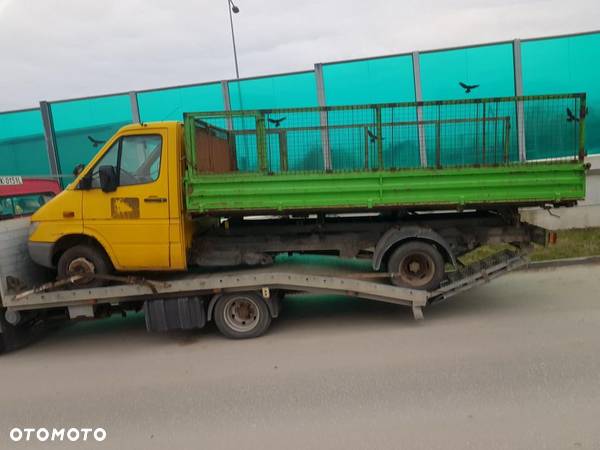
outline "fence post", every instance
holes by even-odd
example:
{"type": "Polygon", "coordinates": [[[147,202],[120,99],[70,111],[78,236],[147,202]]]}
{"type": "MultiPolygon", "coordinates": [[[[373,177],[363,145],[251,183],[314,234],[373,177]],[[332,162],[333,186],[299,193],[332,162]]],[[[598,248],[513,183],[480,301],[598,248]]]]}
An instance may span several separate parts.
{"type": "Polygon", "coordinates": [[[580,98],[579,126],[579,134],[578,151],[579,161],[583,162],[585,158],[585,121],[587,113],[586,98],[585,92],[580,98]]]}
{"type": "Polygon", "coordinates": [[[382,170],[384,169],[383,149],[383,143],[382,120],[381,109],[380,105],[375,107],[376,117],[377,138],[376,140],[377,144],[378,166],[379,169],[382,170]]]}
{"type": "Polygon", "coordinates": [[[322,64],[318,63],[314,65],[314,70],[316,82],[318,103],[321,108],[323,108],[320,113],[321,141],[322,147],[323,165],[325,171],[332,171],[331,153],[329,140],[328,119],[328,113],[324,108],[326,107],[326,103],[322,64]]]}
{"type": "MultiPolygon", "coordinates": [[[[425,127],[423,123],[423,105],[418,104],[416,108],[419,149],[420,163],[422,167],[427,167],[427,157],[426,142],[425,127]]],[[[412,52],[413,73],[415,97],[416,102],[423,102],[422,91],[419,52],[412,52]]]]}
{"type": "Polygon", "coordinates": [[[59,160],[57,152],[57,147],[51,110],[49,103],[46,101],[40,101],[40,109],[44,131],[45,140],[50,171],[52,176],[56,177],[62,186],[61,172],[59,160]]]}
{"type": "MultiPolygon", "coordinates": [[[[521,53],[521,43],[520,39],[515,39],[513,42],[513,56],[514,78],[515,95],[519,97],[523,96],[522,60],[521,53]]],[[[516,102],[517,130],[518,142],[519,160],[524,161],[527,159],[526,150],[525,127],[524,114],[524,107],[522,99],[516,102]]]]}
{"type": "Polygon", "coordinates": [[[139,108],[139,105],[137,99],[137,93],[134,91],[130,92],[129,91],[129,96],[130,100],[132,116],[132,122],[135,123],[141,123],[139,108]]]}
{"type": "MultiPolygon", "coordinates": [[[[224,80],[221,82],[221,86],[224,106],[224,110],[228,112],[231,111],[231,104],[229,92],[228,81],[224,80]]],[[[232,118],[230,114],[225,117],[226,119],[227,127],[228,131],[232,131],[233,127],[232,118]]],[[[238,87],[239,90],[239,84],[238,87]]]]}

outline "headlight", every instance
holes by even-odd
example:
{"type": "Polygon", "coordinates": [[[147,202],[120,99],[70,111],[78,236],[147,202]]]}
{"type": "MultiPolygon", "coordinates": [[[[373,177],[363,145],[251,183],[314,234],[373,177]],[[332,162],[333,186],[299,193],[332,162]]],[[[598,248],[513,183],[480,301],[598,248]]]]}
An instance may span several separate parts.
{"type": "Polygon", "coordinates": [[[29,226],[28,233],[28,238],[29,238],[34,234],[38,227],[40,223],[32,221],[29,226]]]}

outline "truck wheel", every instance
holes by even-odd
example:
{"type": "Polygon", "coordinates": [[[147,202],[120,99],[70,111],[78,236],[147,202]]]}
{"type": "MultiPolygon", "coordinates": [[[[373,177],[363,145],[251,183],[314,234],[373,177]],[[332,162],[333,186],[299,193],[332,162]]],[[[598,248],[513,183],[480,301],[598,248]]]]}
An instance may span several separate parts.
{"type": "MultiPolygon", "coordinates": [[[[87,245],[77,245],[65,251],[59,259],[57,268],[59,280],[60,279],[75,275],[96,274],[104,275],[112,273],[112,266],[108,259],[100,249],[87,245]]],[[[78,288],[91,288],[101,286],[105,284],[105,280],[93,279],[88,280],[81,280],[72,284],[78,288]]]]}
{"type": "Polygon", "coordinates": [[[0,354],[5,353],[15,350],[24,344],[26,341],[25,337],[27,337],[26,329],[20,329],[13,325],[12,325],[5,320],[5,316],[6,308],[0,308],[0,354]]]}
{"type": "Polygon", "coordinates": [[[265,333],[271,322],[271,317],[269,309],[264,300],[258,295],[254,293],[233,293],[231,294],[226,294],[219,298],[215,306],[214,315],[215,324],[221,333],[225,336],[232,339],[237,339],[252,338],[260,336],[265,333]]]}
{"type": "Polygon", "coordinates": [[[440,253],[433,245],[422,242],[409,242],[398,247],[392,254],[388,263],[388,271],[394,274],[391,279],[392,283],[399,286],[422,290],[429,290],[436,289],[440,284],[444,276],[445,270],[445,265],[443,257],[440,253]]]}

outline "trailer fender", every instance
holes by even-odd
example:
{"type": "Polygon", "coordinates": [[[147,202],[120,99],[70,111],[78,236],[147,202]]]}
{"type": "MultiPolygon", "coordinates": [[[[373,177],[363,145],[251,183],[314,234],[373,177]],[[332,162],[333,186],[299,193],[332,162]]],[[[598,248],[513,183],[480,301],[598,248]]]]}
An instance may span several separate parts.
{"type": "MultiPolygon", "coordinates": [[[[279,314],[280,310],[280,304],[281,294],[271,291],[271,296],[267,299],[261,296],[267,305],[272,318],[277,318],[279,314]]],[[[216,302],[221,298],[222,294],[215,294],[211,299],[208,306],[207,311],[207,320],[210,321],[212,320],[213,313],[216,302]]]]}
{"type": "Polygon", "coordinates": [[[457,268],[457,262],[449,243],[439,234],[431,229],[414,226],[408,226],[400,228],[392,228],[385,232],[376,245],[372,261],[372,266],[374,270],[379,270],[385,258],[393,248],[397,247],[400,243],[413,240],[424,241],[438,246],[445,260],[452,263],[457,268]]]}

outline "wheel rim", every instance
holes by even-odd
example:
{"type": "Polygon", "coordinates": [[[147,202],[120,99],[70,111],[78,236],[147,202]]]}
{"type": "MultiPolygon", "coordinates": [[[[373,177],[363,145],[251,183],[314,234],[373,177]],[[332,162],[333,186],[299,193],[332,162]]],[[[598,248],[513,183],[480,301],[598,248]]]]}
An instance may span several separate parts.
{"type": "MultiPolygon", "coordinates": [[[[67,268],[67,272],[68,276],[83,275],[92,275],[96,273],[96,268],[93,262],[88,259],[83,257],[73,259],[68,265],[67,268]]],[[[83,278],[74,282],[76,284],[85,284],[90,281],[85,279],[88,277],[83,278]]]]}
{"type": "Polygon", "coordinates": [[[226,302],[224,309],[224,320],[228,327],[237,332],[248,332],[253,330],[258,325],[260,318],[260,309],[254,300],[248,297],[233,297],[226,302]]]}
{"type": "Polygon", "coordinates": [[[417,252],[405,256],[400,263],[398,273],[398,277],[404,282],[413,286],[417,287],[425,285],[431,281],[435,274],[435,264],[431,256],[425,253],[417,252]]]}

